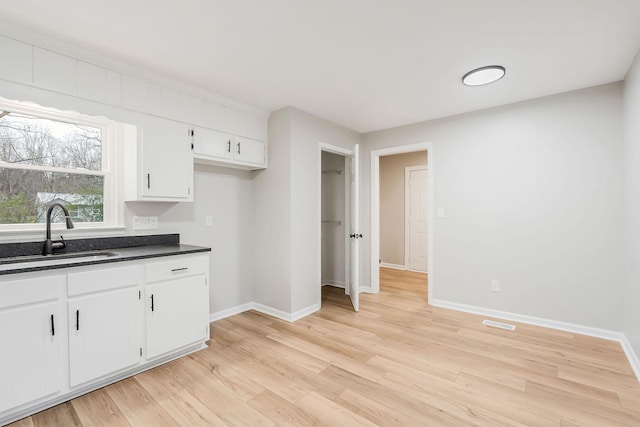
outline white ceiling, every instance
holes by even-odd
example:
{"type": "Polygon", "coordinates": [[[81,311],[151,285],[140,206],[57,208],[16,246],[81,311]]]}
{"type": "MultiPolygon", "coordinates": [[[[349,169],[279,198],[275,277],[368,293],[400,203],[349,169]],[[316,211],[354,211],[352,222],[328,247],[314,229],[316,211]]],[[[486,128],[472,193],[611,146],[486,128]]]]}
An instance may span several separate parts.
{"type": "Polygon", "coordinates": [[[57,1],[23,0],[0,2],[1,19],[128,62],[149,71],[272,110],[291,105],[360,132],[366,132],[426,120],[610,82],[622,80],[640,44],[640,0],[313,0],[63,0],[57,1]],[[482,87],[464,87],[459,80],[470,68],[499,63],[507,68],[507,76],[496,84],[482,87]]]}

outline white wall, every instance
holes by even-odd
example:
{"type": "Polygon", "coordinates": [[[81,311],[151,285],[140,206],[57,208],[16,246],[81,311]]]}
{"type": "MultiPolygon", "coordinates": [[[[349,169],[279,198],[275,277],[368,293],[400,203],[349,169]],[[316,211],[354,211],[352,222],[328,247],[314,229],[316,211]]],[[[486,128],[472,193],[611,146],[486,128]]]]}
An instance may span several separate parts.
{"type": "Polygon", "coordinates": [[[345,279],[347,255],[345,251],[345,235],[347,234],[345,212],[345,173],[345,157],[337,154],[322,151],[321,200],[321,217],[322,221],[321,230],[321,243],[322,247],[321,256],[322,261],[321,282],[345,286],[345,279]],[[333,171],[342,171],[339,174],[333,171]]]}
{"type": "Polygon", "coordinates": [[[623,330],[638,356],[640,357],[640,52],[636,58],[626,77],[624,85],[624,170],[626,225],[625,231],[626,239],[625,251],[626,257],[625,280],[625,291],[623,295],[625,306],[624,326],[623,330]]]}
{"type": "Polygon", "coordinates": [[[284,109],[271,114],[269,120],[269,168],[255,173],[253,192],[253,219],[254,227],[253,250],[254,258],[253,297],[255,302],[287,313],[291,312],[291,160],[291,123],[290,110],[284,109]]]}
{"type": "MultiPolygon", "coordinates": [[[[76,111],[90,115],[101,115],[117,121],[141,125],[143,114],[152,114],[265,140],[267,131],[267,114],[258,108],[186,86],[178,82],[159,81],[135,72],[135,68],[124,66],[125,72],[115,67],[116,61],[102,57],[92,62],[90,52],[2,24],[0,38],[0,96],[13,100],[34,102],[43,106],[76,111]]],[[[147,234],[180,233],[183,243],[213,247],[210,259],[211,284],[210,289],[211,311],[215,312],[251,302],[251,271],[253,218],[251,212],[253,200],[252,173],[197,165],[194,172],[194,203],[127,203],[126,208],[126,228],[124,234],[147,234]],[[135,231],[131,228],[133,215],[159,216],[159,230],[135,231]],[[213,215],[214,227],[204,227],[204,215],[213,215]]],[[[65,231],[65,237],[72,238],[81,230],[65,231]]],[[[39,233],[27,236],[28,240],[37,240],[43,236],[39,233]]],[[[93,235],[105,235],[111,232],[104,231],[93,235]]]]}
{"type": "Polygon", "coordinates": [[[381,156],[379,160],[379,168],[380,234],[380,262],[404,266],[405,264],[405,167],[427,165],[427,151],[420,151],[393,155],[381,156]]]}
{"type": "MultiPolygon", "coordinates": [[[[210,260],[210,312],[214,313],[252,301],[252,253],[253,225],[252,208],[253,204],[252,191],[252,172],[196,164],[194,176],[194,203],[128,203],[129,214],[144,216],[159,215],[161,226],[161,232],[173,232],[180,233],[182,243],[211,247],[210,260]],[[205,218],[208,214],[213,217],[213,226],[205,226],[205,218]]],[[[158,233],[157,229],[146,234],[158,233]]]]}
{"type": "MultiPolygon", "coordinates": [[[[428,122],[376,132],[364,135],[362,162],[362,230],[369,230],[370,182],[370,150],[429,141],[433,142],[433,183],[436,208],[445,208],[447,217],[434,219],[434,266],[430,278],[434,298],[459,303],[614,330],[621,329],[622,293],[622,86],[617,83],[428,122]],[[501,280],[501,293],[490,293],[491,279],[501,280]]],[[[369,232],[363,241],[362,282],[365,287],[370,278],[369,232]]]]}
{"type": "Polygon", "coordinates": [[[320,142],[351,149],[362,140],[360,134],[309,114],[297,109],[291,109],[291,212],[292,262],[292,313],[320,304],[321,299],[320,274],[320,229],[321,225],[320,208],[321,153],[319,147],[320,142]]]}
{"type": "Polygon", "coordinates": [[[254,183],[255,258],[254,295],[255,302],[289,313],[301,312],[319,306],[321,297],[320,251],[321,209],[321,159],[320,142],[350,149],[359,142],[361,135],[291,107],[287,107],[272,113],[269,120],[269,169],[255,174],[254,183]]]}

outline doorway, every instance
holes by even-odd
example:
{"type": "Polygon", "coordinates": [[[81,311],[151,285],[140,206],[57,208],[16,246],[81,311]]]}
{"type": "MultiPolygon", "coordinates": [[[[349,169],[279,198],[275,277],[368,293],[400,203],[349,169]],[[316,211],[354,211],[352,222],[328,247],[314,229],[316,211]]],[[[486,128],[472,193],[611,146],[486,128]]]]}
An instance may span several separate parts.
{"type": "MultiPolygon", "coordinates": [[[[359,311],[359,239],[362,235],[357,232],[358,222],[358,144],[352,151],[320,142],[320,185],[321,217],[320,280],[321,287],[327,287],[343,289],[342,295],[347,295],[354,310],[359,311]]],[[[326,292],[322,292],[322,301],[326,292]]]]}
{"type": "Polygon", "coordinates": [[[375,293],[380,291],[381,267],[385,274],[385,282],[390,277],[402,278],[411,276],[411,280],[419,276],[425,280],[426,297],[430,300],[433,290],[433,210],[433,182],[432,178],[433,162],[430,143],[414,144],[371,151],[371,290],[375,293]],[[385,187],[387,183],[384,170],[380,167],[388,161],[397,161],[404,156],[411,157],[417,152],[422,152],[426,157],[414,174],[410,165],[405,164],[395,170],[396,177],[390,189],[385,187]],[[418,218],[414,223],[405,216],[405,210],[411,207],[411,191],[409,187],[405,197],[405,187],[412,174],[415,181],[414,205],[418,218]],[[380,205],[385,191],[394,195],[396,203],[380,205]],[[389,215],[389,207],[396,212],[393,224],[387,223],[389,215]],[[426,271],[429,271],[429,283],[426,287],[426,271]]]}

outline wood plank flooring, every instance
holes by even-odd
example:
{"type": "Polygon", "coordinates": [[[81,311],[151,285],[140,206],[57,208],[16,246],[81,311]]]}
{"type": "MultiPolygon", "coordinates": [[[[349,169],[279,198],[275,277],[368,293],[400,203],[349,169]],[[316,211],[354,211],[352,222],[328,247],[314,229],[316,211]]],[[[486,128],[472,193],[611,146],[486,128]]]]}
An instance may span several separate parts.
{"type": "Polygon", "coordinates": [[[640,387],[618,343],[521,324],[513,332],[482,326],[483,317],[427,306],[426,275],[381,268],[381,293],[361,296],[361,312],[354,313],[342,289],[323,287],[322,310],[292,324],[251,311],[212,323],[210,348],[112,385],[12,424],[12,427],[35,426],[214,426],[219,425],[378,426],[640,426],[640,387]]]}

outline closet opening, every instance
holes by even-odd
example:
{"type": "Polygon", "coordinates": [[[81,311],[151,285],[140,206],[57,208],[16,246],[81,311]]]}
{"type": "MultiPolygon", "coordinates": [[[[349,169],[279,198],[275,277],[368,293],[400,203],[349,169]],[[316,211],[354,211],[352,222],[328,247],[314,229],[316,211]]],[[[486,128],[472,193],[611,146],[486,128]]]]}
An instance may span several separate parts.
{"type": "Polygon", "coordinates": [[[320,215],[321,223],[320,273],[321,299],[323,304],[328,301],[341,305],[351,304],[355,311],[359,311],[358,270],[358,257],[359,237],[356,233],[357,227],[357,210],[358,186],[357,159],[358,147],[352,150],[321,143],[320,191],[321,211],[320,215]]]}

